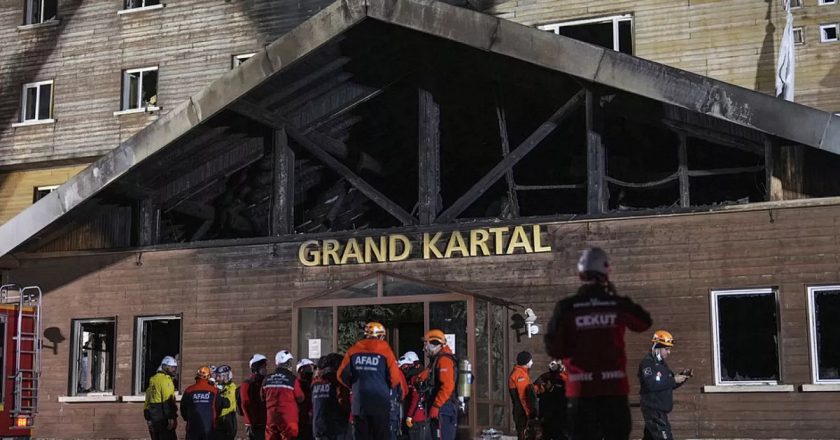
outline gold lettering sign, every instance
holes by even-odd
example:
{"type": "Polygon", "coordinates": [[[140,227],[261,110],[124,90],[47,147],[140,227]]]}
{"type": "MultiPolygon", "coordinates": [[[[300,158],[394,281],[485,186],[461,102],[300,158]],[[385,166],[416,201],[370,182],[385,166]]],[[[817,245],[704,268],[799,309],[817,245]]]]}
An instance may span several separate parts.
{"type": "Polygon", "coordinates": [[[426,260],[531,253],[552,252],[551,244],[543,241],[541,224],[528,226],[478,228],[467,231],[424,233],[416,239],[420,244],[420,249],[415,253],[413,241],[405,234],[395,234],[384,236],[359,238],[317,240],[308,240],[302,243],[298,250],[299,261],[306,267],[352,264],[392,262],[404,261],[413,258],[421,258],[426,260]]]}

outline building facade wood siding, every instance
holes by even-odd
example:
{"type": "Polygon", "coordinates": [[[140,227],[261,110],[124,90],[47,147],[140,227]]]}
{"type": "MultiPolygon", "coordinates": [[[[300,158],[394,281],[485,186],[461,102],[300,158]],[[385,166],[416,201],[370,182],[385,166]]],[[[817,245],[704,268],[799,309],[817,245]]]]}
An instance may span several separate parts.
{"type": "Polygon", "coordinates": [[[85,165],[75,165],[71,166],[32,169],[0,173],[0,224],[4,223],[32,204],[34,199],[34,192],[37,187],[62,184],[85,167],[85,165]]]}
{"type": "MultiPolygon", "coordinates": [[[[377,270],[385,270],[486,295],[498,296],[533,308],[543,326],[548,321],[555,302],[576,289],[578,282],[574,267],[581,249],[591,245],[602,246],[611,254],[613,277],[620,294],[628,295],[651,312],[655,328],[669,329],[679,341],[669,361],[673,368],[694,367],[696,377],[675,393],[676,405],[672,417],[676,438],[746,438],[833,439],[840,428],[840,392],[799,392],[799,385],[811,383],[806,292],[808,286],[840,282],[840,252],[835,245],[840,238],[840,204],[780,208],[778,203],[765,208],[715,213],[546,224],[543,239],[554,249],[547,253],[304,268],[298,260],[299,241],[205,248],[54,255],[18,255],[21,267],[4,273],[7,281],[40,284],[45,290],[43,328],[57,328],[66,340],[45,349],[37,438],[135,438],[147,436],[141,404],[121,402],[101,403],[59,403],[58,398],[68,393],[71,319],[116,317],[116,396],[132,395],[136,316],[183,314],[182,390],[189,384],[196,367],[208,363],[233,365],[237,383],[246,375],[248,358],[257,351],[268,355],[291,346],[292,302],[377,270]],[[774,287],[779,289],[781,383],[795,386],[795,391],[774,393],[703,393],[703,385],[714,385],[710,301],[710,289],[774,287]]],[[[627,332],[628,372],[631,377],[631,402],[637,401],[636,365],[648,348],[651,331],[640,334],[627,332]]],[[[511,338],[510,353],[528,349],[535,354],[535,369],[541,373],[547,362],[540,338],[511,338]]],[[[633,407],[634,438],[640,438],[642,424],[638,407],[633,407]]],[[[388,232],[414,234],[399,228],[388,232]]]]}

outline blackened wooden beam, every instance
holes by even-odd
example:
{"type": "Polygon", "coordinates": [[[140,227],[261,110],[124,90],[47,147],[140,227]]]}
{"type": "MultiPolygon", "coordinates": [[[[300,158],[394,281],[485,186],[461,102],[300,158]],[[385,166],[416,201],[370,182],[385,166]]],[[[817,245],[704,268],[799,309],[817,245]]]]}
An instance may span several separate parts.
{"type": "Polygon", "coordinates": [[[678,151],[678,168],[679,178],[680,200],[681,207],[690,207],[690,181],[688,173],[687,144],[687,136],[683,133],[678,133],[679,142],[678,151]]]}
{"type": "MultiPolygon", "coordinates": [[[[510,154],[510,149],[508,133],[507,129],[506,116],[499,91],[497,91],[496,98],[496,110],[503,158],[510,154]]],[[[520,217],[518,199],[516,191],[516,186],[513,174],[513,168],[511,167],[506,171],[505,176],[508,188],[508,197],[510,207],[513,217],[520,217]]]]}
{"type": "Polygon", "coordinates": [[[295,161],[294,152],[289,148],[286,130],[282,128],[274,131],[272,138],[273,156],[273,177],[274,181],[271,205],[271,232],[273,236],[277,236],[294,233],[294,169],[295,161]]]}
{"type": "Polygon", "coordinates": [[[508,156],[503,159],[438,217],[438,223],[444,223],[452,221],[480,196],[512,167],[531,151],[543,140],[554,131],[559,124],[583,103],[585,95],[584,91],[580,91],[571,98],[547,120],[542,124],[527,138],[514,149],[508,156]]]}
{"type": "Polygon", "coordinates": [[[598,214],[603,213],[607,210],[606,166],[606,153],[602,137],[604,116],[600,106],[600,95],[589,87],[585,90],[586,112],[587,169],[587,182],[588,190],[587,205],[589,214],[598,214]]]}
{"type": "Polygon", "coordinates": [[[765,186],[766,190],[765,199],[767,201],[772,201],[773,199],[772,191],[773,173],[774,169],[773,156],[774,141],[768,136],[764,136],[765,158],[764,164],[765,168],[765,186]]]}
{"type": "Polygon", "coordinates": [[[149,197],[140,201],[138,209],[138,224],[139,228],[138,241],[138,246],[148,246],[158,244],[159,232],[160,210],[157,201],[153,198],[149,197]]]}
{"type": "Polygon", "coordinates": [[[440,209],[439,203],[440,181],[440,109],[432,94],[426,90],[420,89],[418,93],[419,109],[418,127],[419,191],[418,197],[419,203],[419,218],[420,224],[433,224],[440,209]]]}

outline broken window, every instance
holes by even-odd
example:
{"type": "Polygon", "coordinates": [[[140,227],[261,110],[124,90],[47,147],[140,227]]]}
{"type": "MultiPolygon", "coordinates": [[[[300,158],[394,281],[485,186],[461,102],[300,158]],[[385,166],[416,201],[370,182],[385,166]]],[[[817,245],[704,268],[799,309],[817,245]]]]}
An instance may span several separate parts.
{"type": "Polygon", "coordinates": [[[156,372],[164,356],[171,356],[179,360],[181,348],[181,317],[176,315],[165,316],[137,317],[135,331],[135,363],[134,394],[142,394],[148,386],[149,380],[156,372]]]}
{"type": "Polygon", "coordinates": [[[149,111],[158,109],[157,104],[157,95],[158,67],[148,67],[135,69],[125,70],[123,76],[123,89],[122,110],[128,110],[143,109],[149,111]]]}
{"type": "Polygon", "coordinates": [[[124,5],[124,9],[130,9],[141,8],[150,6],[159,5],[161,0],[125,0],[124,5]]]}
{"type": "Polygon", "coordinates": [[[579,20],[543,25],[538,29],[550,31],[554,33],[621,52],[631,54],[633,53],[632,40],[632,16],[628,14],[616,16],[579,20]]]}
{"type": "Polygon", "coordinates": [[[34,188],[33,203],[36,202],[58,188],[60,185],[47,185],[45,186],[38,186],[34,188]]]}
{"type": "Polygon", "coordinates": [[[254,55],[256,54],[254,53],[245,53],[247,54],[234,55],[232,58],[232,68],[236,68],[237,67],[246,61],[254,55]]]}
{"type": "Polygon", "coordinates": [[[38,121],[46,121],[52,119],[52,96],[53,80],[45,81],[25,84],[23,87],[21,109],[21,122],[38,121]]]}
{"type": "Polygon", "coordinates": [[[835,318],[840,315],[840,285],[814,287],[808,288],[808,303],[809,309],[812,373],[813,383],[840,383],[840,320],[835,318]]]}
{"type": "Polygon", "coordinates": [[[718,385],[736,384],[741,385],[778,384],[780,380],[778,310],[776,289],[762,289],[717,291],[712,291],[713,342],[715,349],[715,380],[718,385]]]}
{"type": "Polygon", "coordinates": [[[826,24],[820,25],[820,30],[821,42],[833,42],[838,41],[838,34],[840,34],[840,24],[836,23],[826,24]]]}
{"type": "Polygon", "coordinates": [[[113,394],[114,390],[116,318],[73,320],[72,367],[70,393],[72,395],[108,395],[113,394]]]}
{"type": "Polygon", "coordinates": [[[55,19],[57,14],[57,0],[26,0],[25,6],[24,23],[26,25],[42,23],[55,19]]]}

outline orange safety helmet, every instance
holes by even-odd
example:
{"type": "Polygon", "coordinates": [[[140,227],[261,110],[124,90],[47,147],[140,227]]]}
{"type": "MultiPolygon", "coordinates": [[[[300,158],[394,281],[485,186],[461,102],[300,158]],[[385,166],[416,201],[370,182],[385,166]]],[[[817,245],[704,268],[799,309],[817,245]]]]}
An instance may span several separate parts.
{"type": "Polygon", "coordinates": [[[438,329],[432,329],[427,332],[424,339],[427,342],[436,341],[442,345],[446,345],[446,338],[444,332],[438,329]]]}
{"type": "Polygon", "coordinates": [[[207,366],[202,366],[197,370],[196,374],[196,378],[201,379],[209,379],[211,375],[211,371],[209,367],[207,366]]]}
{"type": "Polygon", "coordinates": [[[364,334],[367,338],[378,337],[384,337],[386,334],[386,330],[382,323],[376,322],[370,322],[365,325],[364,334]]]}
{"type": "Polygon", "coordinates": [[[674,343],[674,339],[671,333],[665,330],[657,330],[654,334],[651,341],[655,344],[661,345],[667,347],[673,347],[674,343]]]}

